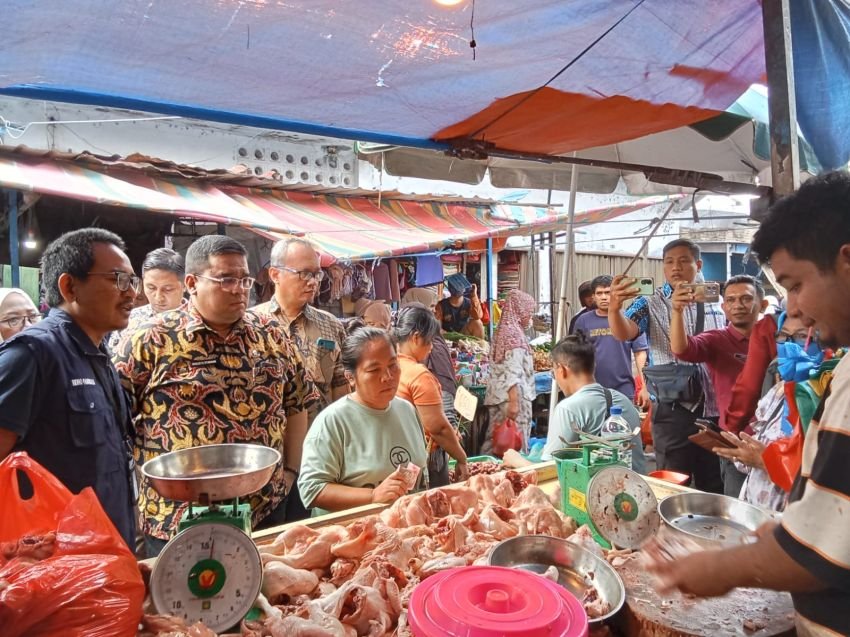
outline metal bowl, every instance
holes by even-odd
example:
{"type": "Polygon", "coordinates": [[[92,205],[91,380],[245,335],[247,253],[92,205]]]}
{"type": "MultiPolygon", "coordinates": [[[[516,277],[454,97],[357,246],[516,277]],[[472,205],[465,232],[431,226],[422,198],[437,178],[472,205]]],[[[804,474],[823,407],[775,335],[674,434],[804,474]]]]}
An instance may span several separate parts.
{"type": "Polygon", "coordinates": [[[256,492],[268,483],[276,466],[281,462],[281,454],[274,449],[260,445],[233,443],[201,446],[166,453],[145,463],[140,469],[151,485],[161,496],[177,501],[196,502],[204,504],[229,500],[256,492]]]}
{"type": "Polygon", "coordinates": [[[590,581],[594,585],[600,598],[612,608],[606,615],[590,619],[590,623],[600,623],[614,616],[621,608],[625,601],[625,588],[620,576],[605,560],[576,544],[565,540],[549,536],[536,535],[511,538],[498,543],[490,552],[488,560],[489,565],[523,569],[542,575],[550,566],[556,566],[558,573],[558,583],[569,591],[580,601],[584,599],[590,581]]]}
{"type": "Polygon", "coordinates": [[[668,529],[682,534],[708,548],[745,542],[758,527],[776,518],[774,512],[763,509],[734,498],[718,494],[700,493],[682,493],[669,496],[660,501],[658,509],[664,523],[668,529]]]}

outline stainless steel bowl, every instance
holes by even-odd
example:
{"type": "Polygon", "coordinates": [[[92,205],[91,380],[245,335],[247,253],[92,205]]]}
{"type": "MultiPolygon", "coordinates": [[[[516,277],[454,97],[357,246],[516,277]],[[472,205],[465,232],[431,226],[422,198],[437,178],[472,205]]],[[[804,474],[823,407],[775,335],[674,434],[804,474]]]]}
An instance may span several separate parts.
{"type": "Polygon", "coordinates": [[[499,543],[492,549],[488,559],[490,565],[517,568],[541,574],[554,565],[558,572],[558,583],[568,590],[580,601],[584,599],[590,582],[595,587],[600,598],[612,609],[603,616],[591,619],[591,623],[600,623],[614,616],[625,602],[625,588],[620,576],[605,560],[576,544],[562,539],[540,535],[510,538],[499,543]]]}
{"type": "Polygon", "coordinates": [[[745,542],[758,527],[776,518],[773,512],[757,507],[737,499],[718,494],[700,493],[682,493],[669,496],[660,501],[658,509],[663,522],[669,530],[678,532],[708,548],[745,542]]]}
{"type": "Polygon", "coordinates": [[[256,492],[268,483],[275,468],[281,462],[281,454],[274,449],[260,445],[234,443],[202,446],[166,453],[145,463],[141,470],[152,486],[161,496],[177,501],[196,502],[204,504],[229,500],[256,492]]]}

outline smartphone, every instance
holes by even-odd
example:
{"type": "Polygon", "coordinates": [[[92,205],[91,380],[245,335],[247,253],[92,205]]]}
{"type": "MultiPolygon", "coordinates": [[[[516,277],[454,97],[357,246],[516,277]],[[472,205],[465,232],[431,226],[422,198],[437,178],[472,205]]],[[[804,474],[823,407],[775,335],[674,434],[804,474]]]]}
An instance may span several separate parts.
{"type": "Polygon", "coordinates": [[[650,277],[638,277],[635,280],[634,288],[635,286],[639,291],[639,296],[651,296],[655,291],[654,280],[650,277]]]}
{"type": "Polygon", "coordinates": [[[715,282],[705,282],[699,283],[682,284],[681,288],[690,290],[694,295],[694,301],[702,303],[717,303],[720,299],[720,284],[715,282]]]}

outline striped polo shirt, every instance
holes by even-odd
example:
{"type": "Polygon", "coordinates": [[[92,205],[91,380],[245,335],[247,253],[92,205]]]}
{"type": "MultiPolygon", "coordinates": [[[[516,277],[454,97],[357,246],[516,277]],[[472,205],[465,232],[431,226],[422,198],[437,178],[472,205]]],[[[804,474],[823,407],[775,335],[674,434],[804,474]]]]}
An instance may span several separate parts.
{"type": "Polygon", "coordinates": [[[825,589],[812,593],[794,593],[793,597],[798,616],[798,632],[802,635],[850,635],[850,355],[846,355],[837,366],[821,417],[813,420],[806,433],[801,470],[790,495],[790,503],[776,532],[776,539],[789,556],[823,582],[825,589]]]}

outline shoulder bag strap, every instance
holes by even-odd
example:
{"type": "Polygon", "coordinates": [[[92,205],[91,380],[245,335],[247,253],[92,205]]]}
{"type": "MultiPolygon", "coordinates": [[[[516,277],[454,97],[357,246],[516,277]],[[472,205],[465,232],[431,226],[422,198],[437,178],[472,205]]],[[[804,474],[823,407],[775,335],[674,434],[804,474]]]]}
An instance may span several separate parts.
{"type": "Polygon", "coordinates": [[[697,315],[696,326],[695,330],[694,335],[702,333],[704,331],[705,321],[705,307],[704,303],[697,303],[697,315]]]}
{"type": "Polygon", "coordinates": [[[613,397],[611,391],[607,388],[603,387],[603,391],[605,396],[606,404],[606,419],[611,416],[611,409],[613,402],[613,397]]]}

